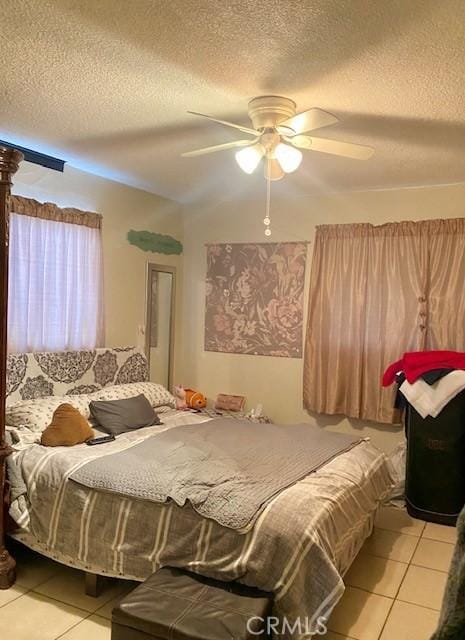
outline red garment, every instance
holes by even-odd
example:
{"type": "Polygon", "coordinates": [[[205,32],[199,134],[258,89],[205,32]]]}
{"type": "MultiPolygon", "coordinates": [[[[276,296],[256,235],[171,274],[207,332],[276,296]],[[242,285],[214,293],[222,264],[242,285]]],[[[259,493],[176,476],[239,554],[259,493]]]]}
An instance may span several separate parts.
{"type": "Polygon", "coordinates": [[[402,371],[405,375],[408,382],[412,384],[423,374],[434,369],[446,368],[461,369],[465,369],[465,353],[452,351],[423,351],[421,352],[409,352],[404,354],[402,359],[390,365],[384,373],[382,383],[385,387],[391,385],[395,380],[395,376],[397,372],[402,371]]]}

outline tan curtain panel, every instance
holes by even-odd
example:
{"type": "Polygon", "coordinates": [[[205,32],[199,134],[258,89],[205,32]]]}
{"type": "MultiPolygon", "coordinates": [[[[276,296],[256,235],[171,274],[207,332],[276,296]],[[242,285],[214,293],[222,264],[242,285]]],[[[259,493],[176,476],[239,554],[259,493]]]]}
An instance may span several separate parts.
{"type": "Polygon", "coordinates": [[[61,208],[52,203],[41,203],[33,199],[17,196],[11,196],[11,209],[14,213],[42,219],[80,225],[98,229],[102,228],[102,215],[92,212],[87,212],[72,208],[61,208]]]}
{"type": "Polygon", "coordinates": [[[465,352],[465,219],[436,220],[431,223],[431,232],[429,238],[429,284],[427,318],[427,332],[426,349],[449,349],[465,352]]]}
{"type": "Polygon", "coordinates": [[[380,387],[383,370],[406,351],[440,348],[465,349],[464,311],[460,293],[460,283],[465,282],[465,219],[393,223],[377,226],[366,224],[342,225],[326,225],[317,228],[310,282],[309,304],[304,362],[303,404],[309,410],[321,413],[337,414],[392,424],[397,418],[393,405],[394,390],[380,387]]]}

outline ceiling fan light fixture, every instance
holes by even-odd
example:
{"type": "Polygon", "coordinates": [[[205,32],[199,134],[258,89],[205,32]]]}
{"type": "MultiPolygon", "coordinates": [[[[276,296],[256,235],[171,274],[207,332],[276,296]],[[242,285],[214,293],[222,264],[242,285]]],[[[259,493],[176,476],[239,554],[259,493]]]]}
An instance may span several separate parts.
{"type": "Polygon", "coordinates": [[[279,143],[276,147],[274,151],[274,156],[278,161],[281,167],[285,173],[290,173],[295,171],[299,167],[302,160],[302,154],[299,150],[292,146],[283,143],[279,143]]]}
{"type": "Polygon", "coordinates": [[[261,144],[256,144],[251,146],[245,147],[239,151],[235,153],[235,158],[239,166],[244,172],[251,175],[258,165],[262,158],[264,154],[264,150],[261,144]]]}

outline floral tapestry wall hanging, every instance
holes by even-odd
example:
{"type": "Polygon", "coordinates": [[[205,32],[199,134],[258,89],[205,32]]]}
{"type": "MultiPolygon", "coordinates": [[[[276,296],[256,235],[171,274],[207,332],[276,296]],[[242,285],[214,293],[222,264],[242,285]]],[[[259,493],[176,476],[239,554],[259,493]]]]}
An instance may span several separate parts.
{"type": "Polygon", "coordinates": [[[206,307],[205,328],[205,350],[211,351],[258,355],[289,357],[302,357],[303,301],[307,243],[301,242],[286,243],[244,243],[207,245],[206,307]]]}

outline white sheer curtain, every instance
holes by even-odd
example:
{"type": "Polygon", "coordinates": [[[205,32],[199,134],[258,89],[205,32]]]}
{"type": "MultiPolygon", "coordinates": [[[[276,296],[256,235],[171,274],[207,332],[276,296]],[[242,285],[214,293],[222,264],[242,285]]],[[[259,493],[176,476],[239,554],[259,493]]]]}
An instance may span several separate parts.
{"type": "Polygon", "coordinates": [[[12,213],[10,221],[8,338],[9,352],[18,352],[70,350],[102,346],[104,338],[103,293],[103,270],[101,230],[82,225],[54,221],[12,213]]]}

